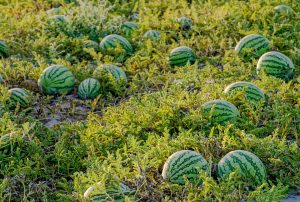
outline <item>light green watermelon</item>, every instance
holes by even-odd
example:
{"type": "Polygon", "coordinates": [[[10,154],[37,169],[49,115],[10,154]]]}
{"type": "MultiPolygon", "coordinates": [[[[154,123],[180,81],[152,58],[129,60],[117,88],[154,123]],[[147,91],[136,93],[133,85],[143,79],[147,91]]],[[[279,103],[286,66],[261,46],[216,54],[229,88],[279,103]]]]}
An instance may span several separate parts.
{"type": "Polygon", "coordinates": [[[98,185],[99,187],[100,183],[96,183],[98,184],[96,185],[90,187],[86,190],[84,194],[84,198],[93,202],[104,202],[112,200],[112,199],[117,202],[124,202],[125,198],[125,196],[131,196],[134,194],[134,190],[132,190],[126,185],[122,183],[119,184],[119,187],[115,186],[111,186],[105,189],[107,190],[99,190],[97,189],[97,185],[98,185]]]}
{"type": "Polygon", "coordinates": [[[153,41],[158,41],[160,38],[160,32],[159,32],[155,30],[150,30],[146,32],[143,37],[147,39],[149,39],[153,41]]]}
{"type": "Polygon", "coordinates": [[[188,179],[190,182],[195,183],[199,181],[198,177],[201,170],[205,172],[208,168],[208,164],[206,160],[202,157],[202,155],[196,152],[189,150],[182,150],[177,152],[176,152],[169,157],[163,167],[162,175],[164,180],[166,180],[176,184],[183,184],[185,183],[184,178],[188,179]]]}
{"type": "Polygon", "coordinates": [[[139,24],[138,24],[135,22],[125,22],[121,25],[121,29],[126,36],[131,36],[133,32],[139,29],[139,24]]]}
{"type": "Polygon", "coordinates": [[[183,30],[190,30],[192,26],[192,20],[190,18],[186,17],[181,17],[177,19],[177,21],[180,25],[180,28],[183,30]]]}
{"type": "Polygon", "coordinates": [[[294,11],[290,6],[286,5],[279,5],[275,7],[274,10],[277,14],[292,14],[294,11]]]}
{"type": "Polygon", "coordinates": [[[268,40],[263,36],[258,34],[250,34],[241,39],[238,43],[235,48],[235,52],[242,56],[243,57],[248,60],[252,58],[258,58],[265,53],[270,50],[270,44],[268,40]]]}
{"type": "Polygon", "coordinates": [[[100,88],[101,88],[100,84],[98,80],[92,78],[88,78],[81,82],[78,88],[78,96],[82,99],[93,99],[97,97],[100,93],[100,88]]]}
{"type": "Polygon", "coordinates": [[[269,52],[268,52],[261,56],[257,64],[257,73],[263,72],[267,75],[286,80],[290,79],[293,75],[294,71],[295,68],[293,63],[290,58],[283,54],[279,52],[273,51],[269,52]]]}
{"type": "Polygon", "coordinates": [[[10,98],[11,104],[15,106],[15,105],[20,104],[21,106],[25,106],[29,105],[31,98],[31,97],[28,91],[25,90],[20,88],[13,88],[8,91],[10,98]]]}
{"type": "Polygon", "coordinates": [[[128,55],[132,54],[133,50],[133,49],[131,45],[128,40],[123,37],[119,35],[113,34],[111,34],[102,39],[102,40],[100,43],[100,50],[101,50],[103,54],[112,55],[114,56],[124,54],[124,55],[128,55]]]}
{"type": "Polygon", "coordinates": [[[230,152],[223,157],[218,164],[218,168],[217,172],[218,176],[221,180],[227,178],[230,174],[231,173],[235,171],[240,173],[246,180],[250,182],[254,182],[255,184],[259,185],[266,181],[266,170],[264,165],[260,159],[257,156],[250,152],[242,150],[236,150],[230,152]]]}
{"type": "Polygon", "coordinates": [[[38,81],[38,84],[42,92],[47,95],[63,94],[67,94],[72,92],[74,89],[75,82],[75,78],[71,71],[69,71],[66,67],[59,65],[54,65],[45,69],[42,73],[38,81]]]}
{"type": "Polygon", "coordinates": [[[182,46],[180,47],[174,48],[171,52],[169,56],[169,64],[172,66],[184,66],[188,64],[194,64],[196,60],[196,56],[191,48],[190,48],[186,46],[182,46]]]}
{"type": "Polygon", "coordinates": [[[244,91],[246,97],[251,103],[256,104],[260,102],[260,101],[264,101],[266,98],[266,97],[263,91],[255,85],[253,83],[247,82],[236,82],[227,86],[224,91],[225,94],[233,94],[240,91],[244,91]]]}
{"type": "Polygon", "coordinates": [[[240,113],[238,109],[231,103],[227,101],[223,100],[214,100],[204,103],[202,106],[204,113],[204,115],[208,117],[211,122],[211,123],[224,125],[225,123],[230,122],[234,123],[240,117],[240,113]]]}

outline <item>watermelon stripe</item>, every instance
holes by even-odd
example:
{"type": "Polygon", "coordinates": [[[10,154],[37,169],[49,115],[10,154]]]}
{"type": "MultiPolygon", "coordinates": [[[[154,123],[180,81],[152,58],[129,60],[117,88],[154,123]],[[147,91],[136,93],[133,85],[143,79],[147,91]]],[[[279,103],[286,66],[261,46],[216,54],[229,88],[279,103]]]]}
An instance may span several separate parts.
{"type": "Polygon", "coordinates": [[[244,42],[242,46],[240,46],[238,50],[241,50],[247,46],[250,46],[258,44],[266,40],[265,39],[263,36],[258,36],[256,37],[255,37],[251,39],[244,42]]]}

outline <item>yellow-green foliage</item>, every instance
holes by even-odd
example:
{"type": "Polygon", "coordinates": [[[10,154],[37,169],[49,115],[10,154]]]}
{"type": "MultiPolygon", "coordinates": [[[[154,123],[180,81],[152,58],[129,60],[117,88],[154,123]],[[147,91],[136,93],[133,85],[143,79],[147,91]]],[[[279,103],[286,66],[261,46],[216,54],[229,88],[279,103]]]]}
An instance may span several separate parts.
{"type": "Polygon", "coordinates": [[[0,40],[4,40],[10,48],[10,58],[0,59],[0,74],[6,79],[0,86],[0,201],[84,201],[83,194],[87,188],[99,182],[99,187],[104,187],[108,182],[123,183],[136,192],[127,197],[128,201],[237,201],[242,199],[260,201],[280,201],[291,191],[300,189],[300,154],[299,150],[300,116],[300,48],[300,5],[298,0],[251,0],[247,1],[229,0],[138,0],[103,0],[99,1],[79,0],[10,0],[0,1],[0,40]],[[37,86],[37,81],[41,72],[51,64],[59,64],[68,67],[76,77],[76,88],[85,78],[91,78],[94,71],[98,66],[116,62],[114,57],[101,54],[97,48],[85,45],[88,39],[98,43],[108,34],[122,34],[117,26],[129,20],[137,11],[139,28],[127,38],[134,48],[134,54],[119,65],[125,70],[128,80],[127,85],[114,90],[119,93],[105,93],[93,101],[81,101],[74,95],[55,97],[41,95],[37,86]],[[262,34],[271,42],[272,50],[279,51],[290,57],[295,65],[295,76],[288,82],[256,73],[257,60],[245,61],[234,53],[234,47],[241,38],[252,33],[262,34]],[[188,183],[181,186],[162,181],[161,173],[163,164],[172,153],[184,149],[193,150],[202,154],[212,169],[207,175],[200,175],[204,185],[198,186],[188,183]],[[267,169],[267,182],[258,187],[243,181],[237,173],[232,173],[227,181],[219,181],[216,177],[216,164],[226,153],[238,149],[250,151],[261,159],[267,169]],[[201,104],[214,99],[224,99],[236,105],[242,116],[235,124],[212,125],[202,113],[201,104]],[[254,83],[267,94],[267,101],[254,106],[241,94],[227,95],[223,93],[225,86],[236,81],[246,81],[254,83]],[[195,64],[177,68],[170,67],[167,58],[171,50],[179,46],[190,46],[198,57],[195,64]],[[27,88],[34,95],[30,106],[9,109],[7,90],[14,87],[27,88]],[[67,20],[62,23],[50,23],[48,19],[51,15],[46,11],[59,5],[67,20]],[[184,15],[193,21],[192,30],[182,30],[176,20],[184,15]],[[144,33],[152,29],[160,31],[160,41],[143,40],[144,33]],[[274,7],[281,4],[289,5],[295,12],[281,15],[274,12],[274,7]],[[56,125],[47,129],[50,123],[51,119],[56,125]]]}

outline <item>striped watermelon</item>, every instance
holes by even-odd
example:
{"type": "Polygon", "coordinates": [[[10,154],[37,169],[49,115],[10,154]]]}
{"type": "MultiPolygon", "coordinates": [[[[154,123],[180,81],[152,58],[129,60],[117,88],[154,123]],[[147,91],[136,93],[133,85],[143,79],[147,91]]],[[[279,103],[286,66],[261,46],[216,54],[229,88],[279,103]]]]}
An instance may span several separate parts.
{"type": "Polygon", "coordinates": [[[17,105],[18,102],[21,106],[25,106],[29,104],[30,103],[30,99],[31,97],[29,93],[25,90],[20,88],[13,88],[8,91],[10,98],[10,100],[12,105],[17,105]]]}
{"type": "Polygon", "coordinates": [[[67,17],[63,15],[54,15],[48,18],[48,22],[56,24],[59,24],[64,23],[68,21],[67,17]]]}
{"type": "Polygon", "coordinates": [[[121,182],[119,187],[113,186],[109,187],[106,191],[98,191],[97,189],[97,185],[99,186],[100,186],[100,183],[96,183],[98,184],[94,186],[92,186],[87,189],[84,194],[84,198],[91,201],[96,202],[105,202],[112,199],[115,201],[120,202],[124,202],[125,198],[125,196],[129,196],[133,194],[135,192],[129,188],[129,187],[122,183],[121,182]]]}
{"type": "Polygon", "coordinates": [[[227,101],[223,100],[214,100],[205,103],[202,105],[205,115],[207,115],[212,123],[220,124],[223,125],[227,122],[234,122],[240,117],[240,113],[238,109],[231,103],[227,101]]]}
{"type": "Polygon", "coordinates": [[[153,41],[156,41],[160,39],[160,32],[159,32],[155,30],[150,30],[146,32],[143,37],[146,38],[147,38],[153,41]]]}
{"type": "Polygon", "coordinates": [[[9,49],[5,42],[4,41],[0,41],[0,59],[3,58],[7,58],[9,55],[9,49]]]}
{"type": "Polygon", "coordinates": [[[126,36],[130,36],[133,32],[134,31],[139,29],[139,25],[135,22],[126,22],[121,25],[121,29],[124,33],[126,36]]]}
{"type": "Polygon", "coordinates": [[[230,173],[234,172],[234,171],[238,172],[250,182],[255,182],[255,184],[259,185],[266,181],[266,170],[264,165],[260,159],[257,156],[250,152],[242,150],[236,150],[230,152],[223,157],[218,164],[217,174],[220,179],[223,179],[228,177],[230,173]]]}
{"type": "Polygon", "coordinates": [[[133,49],[131,45],[128,41],[128,40],[123,37],[119,35],[113,34],[111,34],[102,39],[102,40],[100,43],[100,47],[101,51],[105,54],[112,55],[117,55],[121,54],[130,55],[133,51],[133,49]],[[122,50],[118,52],[117,49],[119,46],[121,49],[122,50]]]}
{"type": "Polygon", "coordinates": [[[268,40],[263,36],[258,34],[250,34],[241,39],[238,43],[235,48],[235,52],[236,52],[243,57],[248,60],[252,58],[252,57],[257,58],[264,54],[265,53],[270,50],[270,44],[268,40]]]}
{"type": "Polygon", "coordinates": [[[224,91],[225,94],[230,94],[234,93],[238,91],[244,91],[246,97],[251,103],[256,104],[261,101],[266,99],[266,97],[262,90],[252,83],[248,82],[236,82],[227,86],[224,91]]]}
{"type": "Polygon", "coordinates": [[[192,20],[190,18],[186,17],[181,17],[177,19],[177,21],[180,25],[180,28],[183,30],[190,30],[192,26],[192,20]]]}
{"type": "Polygon", "coordinates": [[[273,51],[269,52],[268,52],[261,56],[257,64],[257,72],[263,72],[267,74],[268,75],[272,76],[286,80],[292,77],[294,70],[294,65],[292,61],[285,55],[279,52],[273,51]]]}
{"type": "Polygon", "coordinates": [[[169,56],[169,62],[171,66],[184,66],[189,63],[191,64],[195,63],[196,59],[196,56],[191,48],[185,46],[181,46],[181,47],[174,48],[171,52],[169,56]]]}
{"type": "Polygon", "coordinates": [[[78,96],[82,99],[93,99],[97,97],[100,93],[100,84],[97,80],[92,78],[88,78],[81,82],[78,88],[78,96]]]}
{"type": "Polygon", "coordinates": [[[184,179],[187,178],[190,182],[195,183],[197,183],[200,170],[207,171],[208,167],[208,163],[207,162],[202,156],[202,155],[194,151],[188,150],[183,150],[176,152],[169,157],[163,167],[162,175],[163,179],[164,179],[176,184],[183,184],[185,183],[184,179]]]}
{"type": "Polygon", "coordinates": [[[94,77],[100,79],[101,79],[107,74],[111,75],[116,81],[123,81],[127,82],[127,77],[124,71],[124,70],[117,66],[113,64],[104,64],[97,68],[96,68],[93,74],[94,77]]]}
{"type": "Polygon", "coordinates": [[[290,6],[286,5],[279,5],[275,7],[274,10],[276,13],[281,14],[290,14],[294,12],[294,11],[290,6]]]}
{"type": "Polygon", "coordinates": [[[59,65],[54,65],[45,69],[42,73],[38,81],[38,84],[40,88],[43,93],[48,95],[63,94],[67,94],[73,91],[75,82],[75,78],[71,71],[69,71],[66,67],[59,65]]]}

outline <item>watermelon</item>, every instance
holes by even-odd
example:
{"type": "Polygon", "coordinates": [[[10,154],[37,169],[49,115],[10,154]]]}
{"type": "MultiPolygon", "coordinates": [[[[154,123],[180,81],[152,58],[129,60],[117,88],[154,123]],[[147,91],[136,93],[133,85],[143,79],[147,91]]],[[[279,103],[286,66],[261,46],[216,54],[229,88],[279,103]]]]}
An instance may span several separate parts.
{"type": "Polygon", "coordinates": [[[294,12],[294,11],[290,6],[286,5],[279,5],[274,8],[275,13],[280,14],[290,14],[294,12]]]}
{"type": "Polygon", "coordinates": [[[68,21],[67,17],[63,15],[54,15],[50,17],[49,16],[48,21],[49,23],[60,24],[64,23],[68,21]]]}
{"type": "Polygon", "coordinates": [[[67,94],[73,91],[75,82],[75,78],[71,71],[69,71],[66,67],[59,65],[54,65],[45,69],[40,76],[39,81],[38,79],[38,84],[42,92],[47,95],[63,94],[67,94]]]}
{"type": "Polygon", "coordinates": [[[46,11],[47,14],[50,15],[62,15],[64,12],[62,8],[60,7],[56,7],[58,8],[53,8],[46,11]]]}
{"type": "Polygon", "coordinates": [[[227,86],[224,91],[225,94],[231,94],[240,91],[244,91],[245,93],[246,98],[252,103],[255,104],[266,99],[266,97],[263,91],[255,85],[253,83],[247,82],[236,82],[227,86]]]}
{"type": "Polygon", "coordinates": [[[86,48],[92,48],[96,50],[100,49],[99,48],[99,44],[97,42],[90,40],[85,40],[83,43],[83,47],[86,48]]]}
{"type": "Polygon", "coordinates": [[[104,64],[99,67],[96,68],[93,74],[94,77],[100,79],[105,75],[103,74],[108,74],[112,76],[116,81],[122,81],[120,80],[127,82],[127,77],[124,71],[124,70],[117,66],[113,64],[104,64]]]}
{"type": "Polygon", "coordinates": [[[261,56],[257,64],[257,73],[262,72],[266,73],[266,75],[267,75],[286,80],[292,77],[294,70],[294,65],[290,58],[283,54],[279,52],[273,51],[269,52],[268,52],[261,56]]]}
{"type": "Polygon", "coordinates": [[[250,34],[241,39],[238,43],[235,48],[235,52],[242,56],[243,57],[248,60],[252,58],[257,58],[264,54],[265,53],[270,50],[270,44],[268,40],[263,36],[258,34],[250,34]]]}
{"type": "Polygon", "coordinates": [[[13,105],[17,105],[18,102],[21,106],[26,106],[30,103],[30,99],[31,97],[29,93],[25,90],[20,88],[13,88],[8,91],[10,98],[11,104],[13,105]]]}
{"type": "Polygon", "coordinates": [[[191,48],[185,46],[181,46],[181,47],[174,48],[171,52],[169,56],[169,62],[171,66],[184,66],[189,63],[191,64],[195,63],[196,59],[196,56],[191,48]]]}
{"type": "Polygon", "coordinates": [[[102,39],[102,40],[100,43],[100,49],[103,53],[104,54],[113,55],[117,55],[121,53],[125,54],[126,55],[130,55],[133,51],[133,49],[131,45],[128,41],[128,40],[123,37],[119,35],[113,34],[111,34],[102,39]],[[117,49],[119,47],[121,48],[121,52],[118,52],[117,49]]]}
{"type": "Polygon", "coordinates": [[[9,49],[5,42],[4,41],[0,41],[0,59],[3,58],[7,58],[9,55],[9,49]]]}
{"type": "Polygon", "coordinates": [[[97,97],[100,93],[100,84],[97,80],[92,78],[88,78],[81,82],[78,88],[78,96],[82,99],[93,99],[97,97]]]}
{"type": "Polygon", "coordinates": [[[203,157],[202,155],[194,151],[188,150],[182,150],[177,152],[176,152],[169,157],[165,163],[163,167],[162,175],[163,179],[164,179],[176,184],[183,184],[185,183],[184,178],[188,179],[189,181],[193,183],[197,183],[199,180],[198,176],[200,171],[207,171],[208,167],[208,163],[207,162],[203,157]]]}
{"type": "Polygon", "coordinates": [[[183,30],[190,30],[192,26],[192,20],[190,18],[186,17],[181,17],[177,19],[177,21],[180,25],[180,28],[183,30]]]}
{"type": "Polygon", "coordinates": [[[156,41],[160,39],[160,32],[159,32],[155,30],[150,30],[146,32],[143,37],[149,39],[153,41],[156,41]]]}
{"type": "Polygon", "coordinates": [[[112,199],[115,201],[119,202],[123,202],[125,200],[125,196],[129,196],[134,194],[134,191],[132,190],[126,185],[122,183],[119,184],[119,187],[115,186],[111,186],[107,188],[106,187],[106,191],[101,191],[97,190],[97,185],[99,186],[100,186],[100,183],[96,183],[98,184],[96,185],[90,187],[85,191],[84,196],[85,199],[95,202],[105,202],[112,199]]]}
{"type": "Polygon", "coordinates": [[[223,125],[228,122],[234,122],[240,117],[240,113],[238,109],[231,103],[227,101],[223,100],[214,100],[204,103],[202,106],[204,113],[204,115],[208,116],[212,124],[213,123],[219,124],[223,125]]]}
{"type": "Polygon", "coordinates": [[[264,165],[260,159],[254,154],[250,152],[242,150],[236,150],[230,152],[223,157],[218,164],[217,174],[220,180],[221,179],[226,179],[230,174],[231,173],[236,171],[237,172],[247,180],[249,180],[249,182],[255,182],[255,184],[259,185],[266,181],[266,170],[264,165]]]}
{"type": "Polygon", "coordinates": [[[126,36],[130,36],[133,32],[134,31],[139,29],[139,25],[135,22],[126,22],[121,25],[121,29],[124,33],[126,36]]]}

